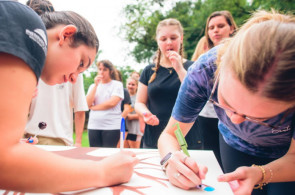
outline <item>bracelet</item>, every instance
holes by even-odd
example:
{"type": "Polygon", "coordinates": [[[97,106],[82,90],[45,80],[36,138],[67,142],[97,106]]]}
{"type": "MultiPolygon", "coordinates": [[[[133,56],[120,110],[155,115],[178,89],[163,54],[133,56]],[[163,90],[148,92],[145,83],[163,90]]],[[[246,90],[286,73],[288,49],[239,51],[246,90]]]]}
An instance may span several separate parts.
{"type": "Polygon", "coordinates": [[[264,167],[262,166],[253,164],[251,167],[256,167],[260,168],[260,169],[262,172],[262,181],[258,184],[255,185],[253,189],[261,189],[262,190],[264,185],[268,184],[266,183],[265,182],[265,174],[266,176],[265,172],[266,174],[264,167]]]}
{"type": "Polygon", "coordinates": [[[271,182],[273,177],[273,173],[272,168],[271,170],[268,166],[268,168],[270,172],[270,177],[266,183],[265,181],[265,185],[266,185],[271,182]]]}

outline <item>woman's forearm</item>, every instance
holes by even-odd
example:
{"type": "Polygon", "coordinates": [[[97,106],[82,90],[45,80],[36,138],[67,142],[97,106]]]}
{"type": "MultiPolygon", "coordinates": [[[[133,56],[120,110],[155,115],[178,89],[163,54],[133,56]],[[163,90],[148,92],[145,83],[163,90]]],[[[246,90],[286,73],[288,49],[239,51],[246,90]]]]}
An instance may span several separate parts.
{"type": "Polygon", "coordinates": [[[129,121],[130,120],[139,120],[139,115],[137,113],[133,114],[130,113],[127,115],[129,121]]]}
{"type": "Polygon", "coordinates": [[[271,176],[271,182],[280,182],[295,181],[295,168],[294,170],[295,164],[295,156],[294,149],[291,147],[295,147],[294,143],[291,144],[291,145],[288,153],[282,157],[264,166],[267,175],[271,176]]]}
{"type": "Polygon", "coordinates": [[[139,114],[141,116],[143,116],[143,112],[144,113],[150,112],[146,105],[146,104],[140,102],[136,102],[135,105],[135,112],[139,114]]]}
{"type": "Polygon", "coordinates": [[[87,94],[86,98],[89,109],[93,104],[95,97],[97,86],[96,84],[89,93],[90,94],[87,94]]]}
{"type": "Polygon", "coordinates": [[[15,144],[17,145],[4,149],[7,151],[1,152],[0,165],[0,179],[1,187],[5,189],[12,189],[20,191],[41,192],[53,192],[51,193],[66,191],[76,189],[81,189],[98,186],[104,186],[103,179],[103,167],[100,167],[100,163],[92,161],[88,161],[71,159],[59,156],[49,152],[40,149],[34,146],[27,144],[15,144]],[[34,154],[33,158],[27,154],[34,154]],[[53,180],[53,176],[55,175],[53,180]]]}
{"type": "Polygon", "coordinates": [[[92,110],[106,110],[110,109],[114,107],[120,102],[121,98],[120,98],[116,96],[112,96],[110,99],[100,104],[94,105],[89,108],[92,110]]]}
{"type": "Polygon", "coordinates": [[[180,80],[181,83],[184,79],[187,73],[187,72],[182,66],[182,68],[176,71],[180,80]]]}

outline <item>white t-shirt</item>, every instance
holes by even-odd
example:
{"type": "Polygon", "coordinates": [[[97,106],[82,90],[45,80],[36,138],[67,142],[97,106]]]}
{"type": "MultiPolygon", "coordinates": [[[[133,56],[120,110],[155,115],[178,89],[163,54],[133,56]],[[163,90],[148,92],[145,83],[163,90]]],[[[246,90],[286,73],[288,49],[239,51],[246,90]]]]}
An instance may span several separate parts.
{"type": "MultiPolygon", "coordinates": [[[[122,116],[121,115],[121,102],[124,98],[123,84],[121,82],[114,80],[104,84],[102,83],[97,86],[94,102],[93,105],[97,105],[102,103],[108,100],[113,96],[116,96],[122,99],[121,100],[116,106],[106,110],[96,110],[98,111],[91,110],[89,114],[88,127],[88,129],[97,130],[111,130],[120,129],[122,116]]],[[[93,83],[89,88],[87,94],[96,86],[93,83]]]]}
{"type": "Polygon", "coordinates": [[[81,73],[77,78],[77,82],[75,84],[67,83],[59,84],[52,86],[46,84],[40,79],[37,87],[38,89],[38,93],[37,97],[33,98],[31,104],[30,110],[30,114],[26,125],[25,132],[32,134],[36,134],[39,130],[38,126],[39,122],[46,122],[47,124],[46,129],[40,131],[37,135],[43,136],[63,139],[67,145],[73,145],[73,112],[82,111],[87,111],[88,107],[85,95],[83,83],[83,77],[81,73]]]}
{"type": "Polygon", "coordinates": [[[216,113],[215,111],[212,103],[208,101],[205,106],[204,106],[202,110],[199,114],[199,116],[205,117],[208,118],[218,118],[216,113]]]}

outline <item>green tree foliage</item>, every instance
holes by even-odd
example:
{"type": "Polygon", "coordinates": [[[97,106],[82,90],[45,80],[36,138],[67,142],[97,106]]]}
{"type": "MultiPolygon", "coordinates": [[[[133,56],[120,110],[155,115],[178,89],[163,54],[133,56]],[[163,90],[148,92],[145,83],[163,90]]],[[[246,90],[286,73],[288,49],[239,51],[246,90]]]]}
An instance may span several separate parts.
{"type": "Polygon", "coordinates": [[[252,6],[254,10],[258,9],[262,9],[269,10],[272,8],[276,10],[286,12],[290,12],[294,14],[295,7],[295,3],[294,0],[259,0],[253,0],[252,6]]]}
{"type": "Polygon", "coordinates": [[[97,53],[93,63],[90,66],[85,72],[87,73],[83,74],[84,87],[85,95],[87,92],[89,87],[94,81],[94,79],[97,74],[97,69],[96,65],[98,61],[98,58],[99,56],[102,52],[100,49],[97,53]],[[86,76],[87,75],[89,76],[86,76]]]}
{"type": "Polygon", "coordinates": [[[90,72],[90,75],[88,76],[87,77],[84,73],[83,75],[84,85],[84,89],[86,95],[88,90],[88,89],[90,85],[94,83],[94,79],[97,74],[97,70],[96,72],[90,72]]]}
{"type": "Polygon", "coordinates": [[[121,73],[122,74],[122,78],[123,86],[126,87],[126,81],[130,75],[131,73],[135,71],[131,66],[126,66],[122,67],[116,67],[121,73]]]}
{"type": "Polygon", "coordinates": [[[172,2],[168,0],[135,0],[134,4],[125,5],[124,14],[127,22],[121,26],[121,30],[125,35],[125,39],[129,42],[136,45],[131,53],[139,63],[144,62],[150,62],[157,49],[157,44],[155,40],[155,33],[158,22],[166,18],[172,17],[178,19],[182,24],[184,28],[184,46],[187,58],[190,59],[193,53],[198,40],[204,35],[205,26],[207,17],[214,11],[227,10],[231,12],[238,26],[242,25],[250,16],[252,12],[258,9],[262,9],[269,10],[273,8],[280,11],[288,11],[294,13],[295,7],[294,0],[255,0],[251,1],[247,0],[183,0],[173,4],[170,9],[166,9],[172,2]]]}

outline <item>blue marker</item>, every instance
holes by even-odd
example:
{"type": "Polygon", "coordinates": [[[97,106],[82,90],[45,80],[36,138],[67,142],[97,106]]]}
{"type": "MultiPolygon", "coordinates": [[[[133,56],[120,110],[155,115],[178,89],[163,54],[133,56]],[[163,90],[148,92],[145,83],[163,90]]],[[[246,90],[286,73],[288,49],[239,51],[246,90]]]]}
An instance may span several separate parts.
{"type": "Polygon", "coordinates": [[[29,143],[33,143],[34,141],[32,137],[33,136],[31,136],[27,139],[29,143]]]}
{"type": "Polygon", "coordinates": [[[200,184],[202,185],[198,185],[197,188],[199,189],[203,189],[205,191],[210,192],[215,190],[216,189],[212,187],[205,184],[200,184]]]}
{"type": "Polygon", "coordinates": [[[120,150],[123,150],[124,146],[125,134],[126,130],[125,129],[125,120],[123,117],[121,121],[120,136],[120,150]]]}

